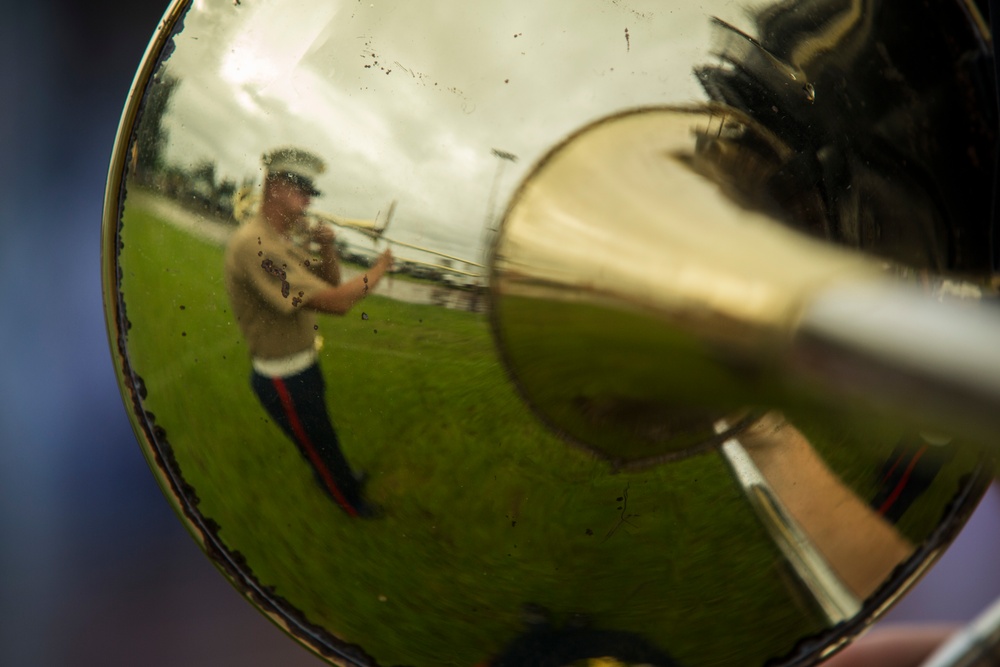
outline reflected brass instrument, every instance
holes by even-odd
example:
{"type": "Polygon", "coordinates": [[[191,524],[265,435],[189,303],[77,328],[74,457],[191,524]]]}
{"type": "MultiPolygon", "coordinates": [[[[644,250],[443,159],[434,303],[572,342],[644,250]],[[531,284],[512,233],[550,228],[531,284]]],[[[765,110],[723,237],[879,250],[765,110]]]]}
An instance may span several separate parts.
{"type": "MultiPolygon", "coordinates": [[[[290,635],[333,665],[810,665],[824,659],[870,625],[933,564],[991,483],[1000,412],[995,218],[997,107],[991,33],[971,1],[779,0],[745,9],[725,2],[518,0],[506,3],[194,3],[176,0],[153,38],[124,114],[110,172],[104,226],[105,310],[119,382],[136,434],[158,481],[193,535],[234,586],[290,635]],[[395,267],[333,242],[330,223],[344,233],[421,254],[395,267]]],[[[996,619],[988,615],[950,655],[994,651],[996,619]]]]}

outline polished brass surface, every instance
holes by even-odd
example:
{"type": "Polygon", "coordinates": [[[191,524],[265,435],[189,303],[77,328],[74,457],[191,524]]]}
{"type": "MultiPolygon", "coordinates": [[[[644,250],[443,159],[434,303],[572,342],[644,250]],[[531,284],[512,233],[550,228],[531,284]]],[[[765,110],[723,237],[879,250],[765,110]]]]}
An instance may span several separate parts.
{"type": "MultiPolygon", "coordinates": [[[[1000,318],[987,272],[977,282],[917,273],[909,266],[851,252],[801,232],[811,221],[786,227],[791,211],[764,211],[768,197],[734,189],[752,167],[760,146],[768,146],[784,161],[792,151],[749,116],[716,104],[689,108],[649,108],[604,119],[578,133],[543,159],[514,199],[498,239],[493,267],[493,317],[500,348],[526,399],[554,429],[620,465],[641,465],[698,453],[719,443],[712,426],[725,414],[752,414],[769,405],[799,405],[822,396],[829,402],[884,407],[891,418],[911,417],[914,427],[951,430],[989,443],[1000,429],[1000,364],[992,332],[1000,330],[1000,318]]],[[[988,203],[988,194],[964,199],[970,208],[988,203]]]]}
{"type": "Polygon", "coordinates": [[[710,105],[706,108],[647,110],[600,122],[545,159],[515,198],[498,241],[494,266],[495,317],[501,347],[528,399],[562,431],[606,453],[611,460],[625,463],[697,448],[724,412],[710,412],[702,419],[701,432],[685,438],[694,416],[713,406],[734,412],[746,407],[748,396],[764,405],[775,400],[774,379],[758,372],[782,352],[808,297],[834,281],[861,280],[878,274],[878,266],[824,245],[722,195],[721,186],[690,168],[697,137],[725,132],[746,137],[756,126],[749,116],[710,105]]]}
{"type": "Polygon", "coordinates": [[[188,528],[238,590],[296,639],[331,663],[343,665],[573,665],[577,664],[714,665],[810,664],[867,626],[932,563],[968,516],[991,477],[978,445],[806,398],[799,402],[766,366],[805,315],[804,298],[891,275],[989,296],[993,93],[986,37],[971,5],[943,0],[916,5],[860,0],[784,1],[745,10],[728,2],[574,1],[355,3],[242,1],[173,4],[152,42],[124,114],[109,179],[103,244],[107,318],[119,382],[143,452],[188,528]]]}

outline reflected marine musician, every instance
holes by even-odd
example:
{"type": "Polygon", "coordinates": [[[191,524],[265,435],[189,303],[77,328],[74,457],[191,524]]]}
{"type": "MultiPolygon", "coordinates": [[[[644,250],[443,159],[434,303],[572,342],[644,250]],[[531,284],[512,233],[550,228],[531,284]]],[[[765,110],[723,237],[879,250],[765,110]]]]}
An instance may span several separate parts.
{"type": "Polygon", "coordinates": [[[381,509],[363,497],[365,473],[353,471],[343,454],[325,404],[325,384],[318,362],[317,313],[345,315],[374,288],[393,263],[390,250],[383,252],[368,271],[342,283],[333,232],[323,225],[309,229],[304,218],[312,198],[320,194],[315,185],[315,179],[326,169],[321,158],[298,148],[279,148],[263,156],[264,175],[263,194],[259,211],[233,234],[225,254],[225,279],[234,315],[252,356],[251,387],[265,409],[295,444],[312,467],[321,486],[344,512],[353,517],[374,518],[381,515],[381,509]],[[306,243],[298,244],[292,238],[306,238],[306,243]]]}

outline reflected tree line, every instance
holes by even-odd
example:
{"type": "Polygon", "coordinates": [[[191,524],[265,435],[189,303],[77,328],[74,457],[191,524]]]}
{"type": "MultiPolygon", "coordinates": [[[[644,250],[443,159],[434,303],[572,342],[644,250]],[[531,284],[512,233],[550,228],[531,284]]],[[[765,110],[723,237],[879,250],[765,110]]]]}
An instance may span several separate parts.
{"type": "MultiPolygon", "coordinates": [[[[171,107],[171,102],[183,79],[162,67],[148,84],[133,140],[129,176],[132,184],[170,199],[197,214],[234,226],[245,220],[255,198],[244,196],[256,188],[256,177],[252,175],[237,179],[221,174],[216,161],[207,158],[189,165],[173,163],[166,157],[170,140],[170,131],[164,122],[171,107]]],[[[415,261],[400,257],[391,272],[438,284],[442,288],[424,299],[442,306],[481,311],[486,303],[481,297],[483,285],[479,278],[461,270],[460,262],[444,257],[428,262],[415,261]],[[452,290],[472,293],[469,298],[455,302],[452,290]]],[[[334,243],[343,262],[363,267],[370,266],[374,258],[371,253],[353,246],[339,235],[334,243]]],[[[501,159],[513,161],[517,157],[510,154],[497,154],[501,159]]]]}
{"type": "Polygon", "coordinates": [[[169,131],[164,125],[164,119],[181,79],[162,68],[151,80],[147,89],[133,141],[131,156],[130,175],[134,182],[165,195],[201,213],[206,213],[232,224],[237,222],[234,207],[235,196],[240,189],[254,186],[254,179],[251,175],[239,181],[219,174],[216,163],[208,158],[189,166],[168,162],[165,151],[170,139],[169,131]]]}

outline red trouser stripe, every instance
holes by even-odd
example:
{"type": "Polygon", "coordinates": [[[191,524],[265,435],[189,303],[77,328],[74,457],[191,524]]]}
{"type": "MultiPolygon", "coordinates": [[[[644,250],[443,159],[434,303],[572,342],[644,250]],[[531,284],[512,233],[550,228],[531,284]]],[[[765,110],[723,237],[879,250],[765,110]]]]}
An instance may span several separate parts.
{"type": "Polygon", "coordinates": [[[299,418],[292,398],[281,378],[271,378],[281,401],[285,414],[296,437],[304,448],[310,461],[319,472],[324,482],[338,504],[352,517],[357,517],[357,511],[344,497],[334,480],[330,472],[322,460],[306,432],[299,418]]]}
{"type": "Polygon", "coordinates": [[[883,503],[878,510],[879,514],[883,515],[889,510],[899,497],[908,482],[914,468],[919,460],[927,450],[927,446],[923,446],[915,454],[890,495],[883,503]]]}

